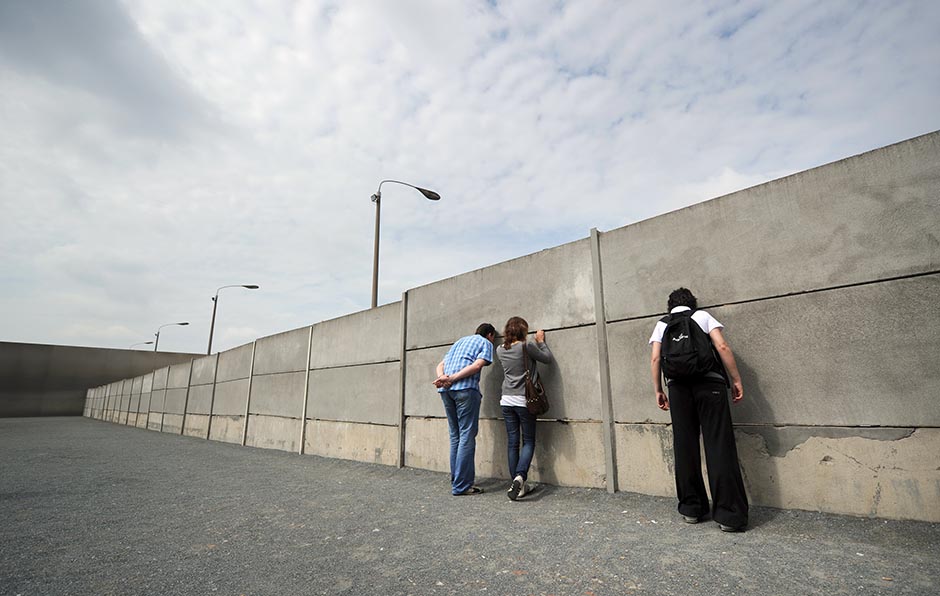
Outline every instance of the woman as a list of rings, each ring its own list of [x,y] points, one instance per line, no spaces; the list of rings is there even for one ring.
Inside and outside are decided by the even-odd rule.
[[[527,410],[525,398],[525,383],[526,379],[525,360],[528,359],[529,375],[536,376],[536,361],[549,364],[553,358],[552,354],[545,341],[545,333],[540,328],[535,335],[535,342],[527,342],[528,323],[520,317],[512,317],[506,323],[503,334],[504,342],[495,350],[505,373],[500,404],[506,424],[508,439],[508,458],[510,475],[513,479],[507,495],[513,502],[527,493],[526,481],[527,474],[534,452],[536,432],[536,418]],[[522,444],[520,453],[520,429],[522,438]]]

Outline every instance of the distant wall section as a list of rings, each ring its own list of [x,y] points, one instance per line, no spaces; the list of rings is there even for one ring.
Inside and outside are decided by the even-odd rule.
[[[163,365],[191,359],[192,355],[187,354],[5,342],[0,342],[0,417],[45,416],[59,416],[82,415],[87,403],[87,388],[117,379],[123,379],[148,373]],[[127,414],[129,403],[121,406]],[[128,400],[132,388],[128,387]],[[138,389],[136,397],[142,392]]]

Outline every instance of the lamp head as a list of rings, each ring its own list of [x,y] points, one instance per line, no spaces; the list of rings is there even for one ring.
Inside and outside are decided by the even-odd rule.
[[[243,285],[242,287],[246,288],[247,289],[259,289],[260,286],[251,284],[253,285]]]
[[[419,187],[415,187],[418,191],[422,193],[427,199],[435,201],[440,200],[440,196],[437,192]]]

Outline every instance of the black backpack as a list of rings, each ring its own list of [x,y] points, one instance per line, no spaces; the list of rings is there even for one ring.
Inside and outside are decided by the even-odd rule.
[[[711,339],[707,335],[692,318],[693,311],[687,310],[665,316],[661,321],[667,324],[663,335],[661,353],[661,370],[666,379],[684,380],[701,378],[709,373],[718,373],[724,379],[723,367],[715,352]]]

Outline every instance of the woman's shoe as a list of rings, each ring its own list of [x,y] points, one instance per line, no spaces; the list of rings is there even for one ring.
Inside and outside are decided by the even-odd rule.
[[[521,475],[517,475],[514,479],[510,487],[507,492],[509,499],[514,501],[521,497],[525,494],[525,482]]]

